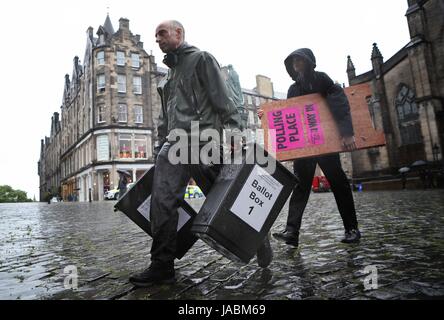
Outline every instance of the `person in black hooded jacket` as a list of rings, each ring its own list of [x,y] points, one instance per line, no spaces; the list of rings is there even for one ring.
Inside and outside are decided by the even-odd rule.
[[[275,238],[288,244],[297,247],[299,243],[299,234],[303,213],[307,204],[316,167],[318,163],[330,183],[345,229],[345,236],[342,242],[347,243],[357,243],[361,237],[358,225],[351,187],[341,165],[339,154],[296,160],[294,160],[294,172],[299,178],[300,182],[296,187],[291,197],[286,228],[283,232],[272,234]],[[317,61],[311,49],[303,48],[295,51],[286,58],[285,65],[289,74],[295,82],[289,88],[287,98],[291,98],[316,93],[323,95],[326,99],[343,139],[344,150],[353,151],[356,147],[348,99],[340,86],[335,84],[327,74],[315,71]],[[258,115],[262,118],[263,112],[259,111]]]

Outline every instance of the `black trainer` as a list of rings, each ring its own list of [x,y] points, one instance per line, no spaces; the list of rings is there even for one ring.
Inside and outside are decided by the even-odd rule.
[[[359,242],[361,238],[361,234],[359,230],[357,229],[352,229],[354,230],[346,231],[345,233],[345,237],[340,241],[343,243],[351,244],[352,243],[357,243]]]
[[[257,252],[257,259],[258,265],[262,268],[266,268],[269,266],[273,259],[273,253],[270,242],[269,235],[266,235],[268,236],[264,239],[263,243]]]
[[[282,241],[289,245],[291,245],[295,247],[298,247],[299,241],[299,234],[296,232],[292,232],[285,230],[284,232],[278,233],[274,233],[273,235],[277,240]]]
[[[152,285],[159,284],[172,284],[176,281],[175,276],[175,272],[174,267],[167,267],[160,265],[156,265],[150,264],[152,265],[141,273],[131,276],[129,279],[130,282],[137,287],[148,287]]]

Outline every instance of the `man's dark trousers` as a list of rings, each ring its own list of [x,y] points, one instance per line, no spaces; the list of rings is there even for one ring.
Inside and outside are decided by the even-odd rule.
[[[221,169],[222,164],[217,164],[210,166],[202,164],[171,164],[168,159],[168,155],[171,145],[167,142],[163,146],[157,157],[153,182],[153,188],[151,196],[151,228],[153,240],[151,251],[151,259],[154,264],[160,264],[171,265],[175,258],[178,218],[177,210],[184,196],[189,181],[192,176],[206,196]]]
[[[290,200],[289,211],[286,230],[290,232],[299,232],[301,225],[302,217],[311,192],[312,183],[317,163],[320,166],[330,184],[332,190],[346,231],[358,229],[358,225],[353,197],[350,185],[341,165],[339,154],[325,156],[312,158],[302,159],[294,161],[294,173],[299,177],[299,183],[293,192]]]

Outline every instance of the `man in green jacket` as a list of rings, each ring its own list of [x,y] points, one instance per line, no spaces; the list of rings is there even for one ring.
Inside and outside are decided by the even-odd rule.
[[[221,167],[222,163],[214,164],[209,171],[209,166],[202,163],[199,158],[200,150],[208,141],[201,142],[200,133],[207,129],[214,129],[221,138],[223,129],[228,129],[239,133],[242,127],[240,116],[227,88],[218,63],[212,55],[184,42],[185,32],[181,23],[177,21],[165,21],[156,28],[156,41],[162,51],[166,54],[163,62],[170,68],[167,76],[159,84],[158,89],[162,104],[157,131],[159,144],[155,151],[157,155],[151,200],[151,224],[153,241],[151,249],[151,264],[148,269],[130,278],[131,283],[142,288],[154,284],[171,283],[175,281],[174,259],[176,246],[178,218],[177,211],[183,198],[190,177],[194,177],[211,172],[213,177],[202,179],[202,184],[197,181],[204,193],[208,192]],[[175,146],[177,136],[182,136],[185,132],[188,143],[188,148],[185,162],[174,163],[169,155]],[[258,252],[258,264],[265,268],[271,261],[272,255],[268,237]],[[195,130],[197,123],[200,130]],[[233,145],[234,149],[241,147]]]

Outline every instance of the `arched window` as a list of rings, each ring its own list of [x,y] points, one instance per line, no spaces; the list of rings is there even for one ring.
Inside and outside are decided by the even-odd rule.
[[[415,93],[405,84],[401,84],[399,88],[397,97],[395,103],[399,127],[401,138],[402,145],[406,145],[413,144],[422,143],[422,139],[421,130],[419,119],[419,112],[418,107],[416,101]]]

